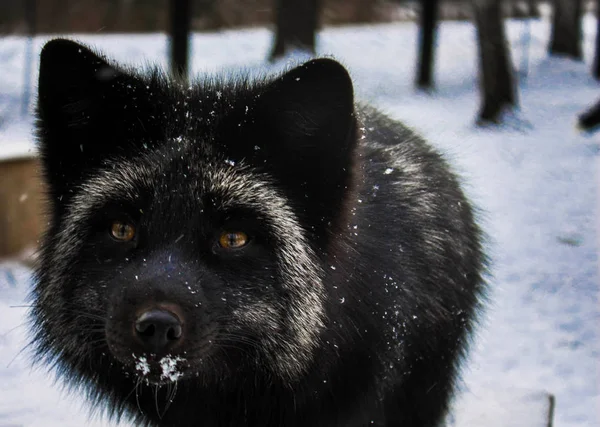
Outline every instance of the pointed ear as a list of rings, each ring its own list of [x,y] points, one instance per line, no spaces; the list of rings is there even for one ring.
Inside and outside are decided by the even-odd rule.
[[[269,85],[259,98],[258,121],[260,138],[266,141],[266,151],[271,156],[267,164],[279,178],[287,183],[287,188],[302,206],[307,206],[306,197],[310,198],[312,222],[321,224],[334,220],[344,199],[352,173],[352,161],[357,141],[357,124],[352,81],[346,69],[339,63],[330,59],[315,59],[290,71]]]
[[[49,115],[63,119],[77,125],[78,119],[86,119],[81,113],[90,107],[93,99],[103,82],[114,80],[120,73],[103,59],[84,46],[72,41],[63,39],[50,40],[43,48],[40,57],[40,63],[38,93],[38,108],[43,116]]]
[[[354,114],[354,97],[352,81],[346,69],[339,63],[331,59],[319,58],[308,62],[288,72],[271,84],[261,98],[264,111],[279,138],[282,150],[289,154],[297,154],[303,156],[332,156],[336,157],[353,148],[353,141],[348,136],[355,121]]]
[[[148,102],[144,100],[145,86],[136,78],[115,67],[83,45],[64,39],[55,39],[47,43],[41,51],[37,106],[37,123],[40,154],[50,188],[56,195],[60,195],[84,173],[96,166],[111,153],[124,148],[123,144],[132,144],[132,138],[128,137],[136,126],[143,128],[135,117],[145,109]]]

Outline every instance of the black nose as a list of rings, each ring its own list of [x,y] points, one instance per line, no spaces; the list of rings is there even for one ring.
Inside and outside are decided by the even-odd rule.
[[[135,322],[135,334],[142,343],[146,350],[155,354],[162,353],[175,343],[182,337],[183,331],[181,320],[174,313],[164,310],[152,309],[141,314]]]

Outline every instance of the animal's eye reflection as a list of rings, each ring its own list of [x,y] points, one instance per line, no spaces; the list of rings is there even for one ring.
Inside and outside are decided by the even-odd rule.
[[[122,242],[127,242],[132,240],[135,236],[135,227],[133,224],[121,221],[114,221],[111,225],[110,232],[111,236],[115,239]]]
[[[221,234],[219,238],[219,244],[222,248],[229,249],[237,249],[243,247],[248,243],[249,239],[247,234],[239,231],[235,232],[226,231]]]

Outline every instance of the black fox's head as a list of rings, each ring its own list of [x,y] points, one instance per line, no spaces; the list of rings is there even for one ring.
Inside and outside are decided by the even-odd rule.
[[[343,212],[352,177],[351,168],[357,138],[352,83],[344,67],[330,59],[315,59],[276,78],[257,81],[236,77],[231,79],[203,78],[187,88],[155,71],[140,74],[112,64],[83,46],[67,40],[54,40],[45,45],[41,55],[37,125],[40,153],[48,191],[51,223],[43,244],[32,313],[39,352],[66,370],[73,380],[122,385],[124,391],[140,377],[156,384],[198,376],[210,381],[250,368],[291,382],[307,369],[319,344],[320,331],[326,326],[327,285],[324,281],[325,256]]]

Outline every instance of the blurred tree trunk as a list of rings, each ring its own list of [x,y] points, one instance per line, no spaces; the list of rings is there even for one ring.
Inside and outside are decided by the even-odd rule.
[[[514,18],[539,18],[540,16],[536,0],[526,0],[522,1],[512,1],[512,4],[509,3],[510,11],[510,16]]]
[[[315,42],[318,23],[319,6],[320,0],[277,0],[276,5],[275,18],[276,34],[274,44],[269,59],[272,61],[284,55],[289,51],[295,49],[307,51],[313,55],[315,52]]]
[[[170,0],[170,43],[171,65],[171,71],[172,75],[187,81],[188,75],[188,64],[189,42],[189,37],[191,22],[191,5],[190,0]]]
[[[539,18],[541,17],[538,6],[538,2],[535,0],[528,0],[529,17],[534,18]]]
[[[434,54],[439,6],[439,0],[421,0],[421,6],[419,38],[419,58],[417,68],[417,87],[421,89],[428,90],[433,89],[433,76]]]
[[[502,17],[501,0],[474,0],[473,3],[479,49],[479,80],[482,103],[479,114],[478,123],[499,123],[504,110],[515,108],[518,103],[517,91],[509,49]]]
[[[578,126],[580,130],[587,132],[593,132],[597,131],[600,124],[600,99],[595,104],[583,113],[579,115],[578,120]]]
[[[596,0],[597,27],[596,39],[595,48],[595,57],[592,72],[593,76],[598,80],[600,80],[600,0]]]
[[[582,19],[583,5],[582,0],[554,0],[553,20],[551,34],[551,39],[549,47],[549,54],[554,55],[563,55],[578,60],[582,60]]]

